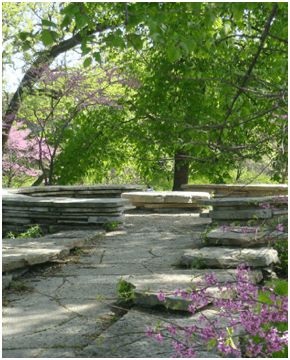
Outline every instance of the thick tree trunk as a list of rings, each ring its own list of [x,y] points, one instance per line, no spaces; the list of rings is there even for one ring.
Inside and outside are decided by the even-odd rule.
[[[189,163],[186,161],[184,156],[186,155],[185,153],[181,151],[177,151],[175,154],[174,175],[174,180],[173,187],[172,191],[182,191],[181,186],[181,185],[189,183],[188,182]]]

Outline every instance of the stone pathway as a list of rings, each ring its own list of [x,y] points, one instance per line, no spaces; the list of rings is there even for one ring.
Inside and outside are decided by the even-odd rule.
[[[28,272],[22,274],[19,279],[15,280],[10,289],[3,292],[2,331],[2,358],[26,358],[33,357],[52,358],[77,357],[82,358],[91,357],[96,358],[100,357],[167,358],[175,354],[171,338],[165,339],[164,345],[160,345],[153,339],[148,339],[144,334],[148,326],[153,327],[157,325],[158,317],[162,319],[162,325],[167,320],[182,325],[198,324],[198,318],[200,314],[194,315],[184,311],[175,311],[151,307],[156,304],[156,291],[162,289],[171,291],[180,286],[185,289],[190,283],[192,276],[202,276],[208,270],[185,269],[180,268],[181,260],[188,250],[201,249],[204,245],[200,235],[205,229],[209,219],[199,217],[198,213],[180,211],[169,214],[155,214],[145,211],[130,211],[125,214],[125,230],[111,232],[101,236],[93,236],[87,232],[86,245],[67,255],[65,259],[55,257],[54,262],[35,266]],[[138,312],[122,312],[106,304],[116,305],[117,293],[117,282],[121,278],[136,287],[136,294],[141,293],[147,289],[149,302],[142,301],[142,297],[137,297],[133,309]],[[209,270],[226,280],[234,278],[236,270]],[[204,358],[220,357],[215,353],[202,347],[197,350],[197,357]],[[210,318],[216,318],[218,313],[209,305],[203,312]],[[253,281],[258,282],[263,277],[259,269],[253,272]],[[97,300],[100,294],[107,298],[106,303]],[[230,297],[234,295],[225,292],[224,297]],[[182,304],[182,310],[186,310],[186,304]],[[102,334],[101,345],[97,342]],[[149,291],[147,286],[153,286]]]

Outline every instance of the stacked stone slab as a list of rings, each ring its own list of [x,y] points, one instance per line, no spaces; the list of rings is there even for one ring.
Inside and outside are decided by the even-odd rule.
[[[182,263],[189,266],[193,265],[208,268],[218,268],[227,269],[236,268],[241,264],[247,263],[253,269],[259,269],[267,275],[273,275],[272,270],[272,265],[278,262],[278,252],[269,246],[269,244],[274,244],[278,241],[286,241],[289,235],[279,231],[266,230],[265,228],[262,232],[254,228],[239,227],[234,229],[229,229],[226,231],[219,229],[212,230],[209,234],[206,235],[208,246],[198,249],[187,250],[182,257]]]
[[[276,185],[272,184],[251,184],[247,185],[231,184],[198,184],[200,185],[192,184],[187,184],[180,187],[185,191],[203,191],[208,192],[216,198],[219,197],[253,197],[274,196],[288,195],[288,185],[284,184],[280,184]]]
[[[48,196],[42,197],[35,197],[19,194],[15,194],[15,191],[3,191],[2,200],[2,232],[4,235],[11,230],[15,234],[22,232],[37,224],[41,227],[44,232],[53,232],[63,230],[98,228],[108,224],[116,223],[123,224],[124,220],[123,216],[124,206],[129,203],[127,199],[113,198],[96,198],[92,199],[84,198],[68,198]]]
[[[54,197],[87,198],[120,198],[123,192],[128,192],[142,190],[144,187],[144,185],[82,185],[80,186],[49,186],[29,187],[25,187],[14,189],[9,189],[10,193],[26,195],[36,197]]]
[[[197,204],[197,199],[210,199],[210,194],[206,192],[192,192],[174,191],[176,192],[168,191],[149,191],[147,192],[131,192],[129,193],[125,192],[120,196],[129,200],[133,205],[139,208],[150,209],[159,209],[174,208],[185,209],[200,208],[204,206]]]
[[[266,196],[264,197],[229,197],[223,198],[219,197],[210,199],[200,199],[196,201],[201,205],[207,206],[211,206],[214,208],[207,214],[202,214],[202,216],[206,216],[211,218],[213,223],[218,222],[220,225],[229,224],[233,222],[238,222],[242,225],[247,225],[250,220],[257,223],[266,222],[275,218],[288,215],[288,197]]]

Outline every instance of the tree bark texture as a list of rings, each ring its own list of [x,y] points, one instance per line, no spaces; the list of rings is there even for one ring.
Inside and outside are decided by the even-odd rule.
[[[174,180],[173,187],[172,191],[182,191],[181,186],[181,185],[186,184],[188,183],[189,165],[188,161],[185,160],[185,153],[179,150],[180,151],[176,151],[175,155],[174,174]]]

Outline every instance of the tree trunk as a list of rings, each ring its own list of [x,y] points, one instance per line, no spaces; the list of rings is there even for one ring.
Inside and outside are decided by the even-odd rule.
[[[188,155],[183,152],[179,150],[180,151],[176,151],[175,155],[174,176],[174,180],[173,187],[172,191],[182,191],[181,186],[181,185],[189,183],[188,182],[189,163],[186,161],[184,155]]]

